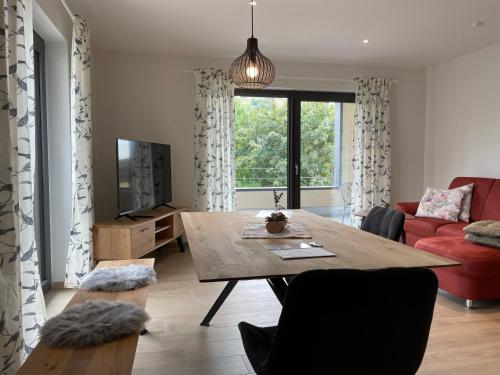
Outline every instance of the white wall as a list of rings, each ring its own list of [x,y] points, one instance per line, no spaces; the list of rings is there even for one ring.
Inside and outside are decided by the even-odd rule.
[[[45,41],[46,69],[46,96],[47,120],[48,157],[50,236],[51,268],[52,283],[64,281],[65,271],[65,263],[71,228],[71,199],[72,195],[71,184],[71,154],[70,131],[70,81],[70,61],[72,22],[66,11],[60,2],[55,0],[37,0],[34,6],[34,28]]]
[[[192,206],[194,193],[193,138],[194,76],[184,71],[195,66],[209,66],[227,68],[231,61],[218,59],[172,56],[161,54],[133,53],[93,50],[93,110],[96,218],[100,220],[109,218],[115,214],[116,206],[115,167],[115,137],[121,137],[172,144],[173,205]],[[277,62],[277,74],[281,76],[306,77],[314,76],[351,79],[358,75],[372,75],[396,79],[400,82],[394,85],[392,91],[393,178],[393,200],[409,199],[420,193],[423,184],[425,108],[425,71],[420,69],[360,67],[343,65],[290,63]],[[273,88],[283,88],[340,91],[353,91],[353,85],[349,82],[322,81],[307,79],[276,79]]]
[[[426,121],[425,148],[425,186],[446,187],[454,176],[500,177],[500,105],[498,88],[500,87],[500,43],[442,63],[427,69]]]

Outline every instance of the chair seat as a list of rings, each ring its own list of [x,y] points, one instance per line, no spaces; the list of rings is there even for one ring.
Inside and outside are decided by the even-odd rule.
[[[462,229],[471,223],[461,221],[456,223],[443,225],[437,228],[436,233],[437,236],[445,236],[449,237],[454,236],[460,236],[464,237],[465,235]]]

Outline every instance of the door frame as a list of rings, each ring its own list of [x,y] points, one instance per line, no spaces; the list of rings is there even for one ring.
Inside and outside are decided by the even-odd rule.
[[[301,208],[300,189],[301,151],[301,102],[305,101],[320,102],[351,103],[355,103],[355,94],[351,92],[296,91],[292,91],[291,107],[293,112],[292,117],[293,120],[289,123],[289,142],[290,146],[289,151],[292,150],[291,155],[289,154],[289,183],[288,206],[295,209]]]
[[[35,59],[38,58],[38,63],[34,65],[35,73],[35,129],[37,140],[37,147],[41,149],[37,150],[36,167],[42,173],[38,173],[40,193],[39,198],[43,199],[42,206],[42,211],[40,217],[40,243],[36,245],[42,258],[43,259],[39,259],[40,267],[43,271],[45,275],[45,280],[40,280],[43,292],[46,293],[51,289],[51,262],[50,239],[50,219],[49,214],[50,210],[49,201],[48,146],[46,99],[45,53],[45,43],[41,36],[34,31],[33,36]]]
[[[301,117],[301,101],[307,101],[353,103],[355,102],[355,93],[351,92],[304,91],[300,90],[270,89],[240,89],[236,88],[234,92],[235,96],[260,97],[279,97],[288,99],[287,134],[287,142],[288,146],[287,153],[287,208],[292,209],[296,209],[300,208],[300,175]]]

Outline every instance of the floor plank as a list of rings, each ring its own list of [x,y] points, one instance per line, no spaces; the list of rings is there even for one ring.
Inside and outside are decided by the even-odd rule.
[[[155,252],[158,283],[151,287],[146,308],[151,318],[148,324],[150,334],[140,337],[133,371],[135,375],[169,374],[174,375],[233,375],[254,374],[241,343],[237,323],[244,320],[256,325],[269,325],[276,324],[280,311],[280,305],[264,280],[239,282],[209,327],[200,327],[199,323],[223,287],[224,283],[199,283],[189,252],[179,253],[176,248],[167,248]],[[468,310],[464,309],[464,301],[440,291],[437,303],[427,351],[418,375],[433,375],[440,374],[467,375],[471,374],[492,375],[500,373],[500,302],[483,303],[478,309]],[[46,297],[48,316],[59,313],[73,295],[73,290],[53,289]]]

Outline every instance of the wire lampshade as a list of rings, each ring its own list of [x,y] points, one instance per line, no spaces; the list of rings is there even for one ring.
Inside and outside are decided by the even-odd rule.
[[[229,70],[229,76],[235,85],[240,88],[264,88],[273,82],[275,75],[275,67],[271,60],[265,56],[259,51],[257,38],[254,38],[253,29],[253,8],[255,3],[251,1],[252,9],[252,36],[247,39],[247,47],[244,53],[233,61]]]
[[[263,55],[258,48],[258,40],[252,37],[247,40],[247,50],[231,64],[229,71],[229,75],[236,86],[243,88],[264,88],[274,81],[275,73],[275,68],[271,60]]]

